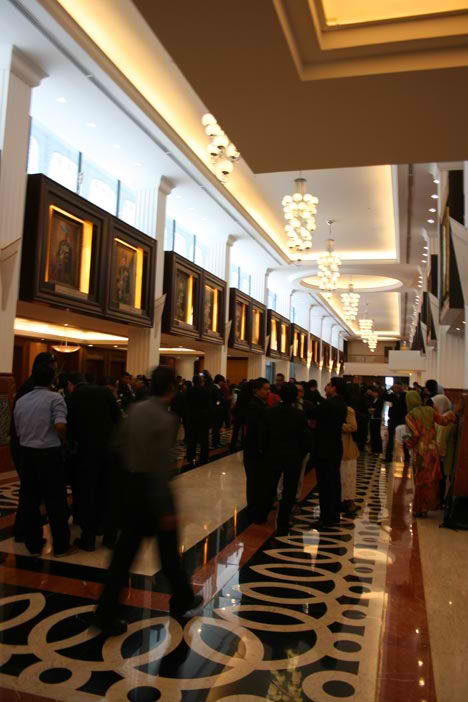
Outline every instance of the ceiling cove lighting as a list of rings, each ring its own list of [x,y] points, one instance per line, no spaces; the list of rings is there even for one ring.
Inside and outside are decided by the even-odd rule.
[[[318,271],[319,285],[320,289],[324,291],[323,294],[326,299],[330,299],[334,290],[338,287],[338,281],[340,277],[339,267],[341,266],[341,260],[334,250],[334,239],[331,237],[333,220],[326,220],[329,227],[329,231],[330,237],[327,241],[327,248],[326,252],[320,254],[317,260],[318,266]]]
[[[342,293],[341,297],[343,308],[343,316],[346,322],[350,322],[355,320],[357,316],[359,307],[360,295],[354,291],[354,287],[351,282],[348,287],[348,292]]]
[[[212,114],[208,113],[202,117],[201,122],[205,130],[206,135],[210,138],[210,142],[207,147],[207,150],[214,168],[215,175],[221,182],[226,183],[234,168],[234,164],[240,159],[240,153],[221,128]]]
[[[432,194],[431,197],[433,199],[438,199],[439,195],[438,197],[438,194]]]
[[[301,251],[312,248],[312,233],[316,228],[315,216],[319,201],[317,197],[312,195],[306,191],[307,180],[301,177],[295,179],[296,190],[294,194],[284,196],[282,200],[283,212],[286,221],[285,230],[288,237],[288,246],[290,250]]]

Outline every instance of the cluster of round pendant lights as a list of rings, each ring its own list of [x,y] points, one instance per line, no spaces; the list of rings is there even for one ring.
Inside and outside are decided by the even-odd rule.
[[[236,147],[229,139],[218,123],[215,117],[212,114],[208,113],[202,117],[201,121],[207,136],[211,138],[207,148],[216,175],[221,182],[227,182],[234,168],[234,164],[240,158],[240,154]]]
[[[288,237],[288,247],[293,250],[302,251],[312,248],[312,233],[316,228],[315,215],[317,211],[317,206],[319,202],[318,198],[306,192],[306,179],[302,178],[295,179],[296,189],[295,194],[284,196],[282,202],[284,218],[286,219],[285,231]]]

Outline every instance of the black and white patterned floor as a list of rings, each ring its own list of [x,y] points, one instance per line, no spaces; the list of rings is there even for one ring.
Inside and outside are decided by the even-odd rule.
[[[69,702],[88,700],[192,702],[254,702],[259,699],[280,702],[355,700],[366,702],[374,701],[378,643],[381,626],[387,551],[387,470],[372,456],[358,462],[358,488],[362,509],[357,519],[343,519],[341,526],[318,532],[310,527],[318,512],[317,495],[311,494],[303,503],[288,537],[271,537],[204,608],[201,615],[187,622],[177,621],[163,612],[133,607],[123,607],[130,625],[126,636],[107,640],[88,629],[94,602],[75,596],[6,584],[0,585],[0,686]]]

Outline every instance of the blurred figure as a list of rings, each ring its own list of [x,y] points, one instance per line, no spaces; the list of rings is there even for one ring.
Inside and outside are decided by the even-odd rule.
[[[261,523],[266,520],[268,514],[263,514],[261,507],[261,492],[264,488],[264,460],[260,443],[260,428],[267,406],[266,402],[270,388],[268,380],[262,377],[252,381],[251,386],[253,396],[246,409],[245,416],[246,429],[243,447],[244,449],[243,456],[246,479],[246,495],[248,515],[251,520],[257,523]]]
[[[281,389],[285,382],[285,377],[283,373],[277,372],[275,378],[275,383],[271,388],[272,392],[280,396],[281,394]]]
[[[133,387],[135,398],[135,402],[139,402],[145,399],[149,396],[149,382],[145,375],[137,375],[134,382]]]
[[[128,407],[135,401],[135,395],[133,390],[132,381],[132,376],[129,372],[124,372],[121,377],[118,387],[118,394],[121,402],[121,406],[124,412],[127,412]]]
[[[443,509],[446,493],[447,483],[452,473],[453,463],[455,458],[456,438],[456,427],[455,423],[451,423],[446,426],[438,424],[436,426],[437,445],[439,453],[440,464],[442,473],[440,496],[440,505]],[[438,394],[432,397],[433,407],[442,417],[452,412],[452,404],[447,396],[443,394]]]
[[[391,403],[388,415],[388,437],[386,450],[385,461],[391,462],[393,458],[393,453],[396,427],[405,424],[407,411],[406,402],[406,393],[403,386],[396,382],[392,387],[392,392],[385,395],[384,399]],[[407,445],[403,443],[405,462],[409,461],[409,454]]]
[[[233,427],[230,447],[230,451],[233,452],[237,449],[239,433],[241,433],[241,438],[243,441],[243,429],[247,407],[252,397],[251,383],[244,381],[241,385],[232,411],[233,419]]]
[[[341,510],[352,517],[359,509],[355,502],[356,497],[357,459],[359,455],[359,449],[353,438],[353,434],[357,431],[357,423],[355,411],[351,405],[352,397],[351,385],[346,385],[344,397],[347,405],[347,413],[346,420],[343,424],[342,433],[343,453],[340,467],[341,487]]]
[[[319,404],[325,400],[320,393],[318,389],[318,384],[315,379],[311,379],[308,383],[305,392],[305,399],[310,402],[315,406]]]
[[[226,393],[227,389],[224,376],[217,374],[214,379],[214,382],[212,386],[212,401],[213,409],[212,432],[212,447],[216,449],[221,447],[220,433],[226,414]]]
[[[42,500],[45,505],[52,535],[54,554],[57,557],[68,555],[78,549],[70,549],[70,531],[68,525],[69,513],[66,494],[65,473],[62,457],[62,441],[66,440],[67,426],[67,409],[64,399],[59,393],[48,390],[55,377],[55,369],[50,365],[36,365],[31,379],[35,386],[17,401],[14,410],[14,419],[20,446],[21,480],[24,539],[26,547],[32,555],[40,555],[44,545],[42,522],[40,507]]]
[[[177,520],[174,501],[169,482],[169,468],[176,438],[177,424],[168,409],[176,391],[175,375],[173,370],[166,366],[159,366],[153,371],[149,398],[133,406],[121,430],[121,443],[123,462],[126,473],[125,498],[125,511],[122,517],[122,529],[108,570],[104,587],[95,612],[93,625],[108,636],[126,633],[127,623],[120,618],[120,592],[128,581],[128,575],[142,541],[146,537],[155,537],[158,545],[162,570],[171,587],[170,611],[173,616],[182,616],[202,603],[202,597],[194,595],[190,582],[182,567],[178,549]]]
[[[288,533],[291,512],[295,501],[303,460],[310,449],[311,436],[307,424],[305,413],[296,407],[297,397],[297,386],[289,383],[283,386],[281,393],[281,403],[260,416],[260,447],[264,462],[264,475],[262,481],[262,488],[259,492],[260,502],[259,521],[265,521],[273,505],[280,477],[283,477],[283,486],[277,521],[277,536],[283,536]]]

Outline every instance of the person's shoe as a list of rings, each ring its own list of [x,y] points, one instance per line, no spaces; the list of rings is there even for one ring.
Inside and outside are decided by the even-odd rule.
[[[78,553],[79,549],[78,547],[73,545],[69,547],[66,551],[58,553],[54,552],[54,557],[59,558],[67,557],[76,553]]]
[[[46,543],[46,539],[41,539],[42,543],[36,548],[33,548],[31,551],[28,547],[29,555],[32,557],[39,557],[42,553],[42,551]]]
[[[175,617],[186,617],[191,616],[192,611],[199,609],[203,602],[203,597],[200,595],[194,595],[193,600],[187,604],[189,605],[181,606],[176,604],[170,603],[170,614]]]
[[[109,619],[103,617],[97,613],[95,613],[89,628],[97,629],[98,631],[106,636],[119,636],[125,634],[128,628],[128,624],[125,620],[117,618]]]
[[[94,552],[96,549],[95,541],[84,539],[83,537],[79,537],[75,539],[74,544],[77,548],[77,550],[80,549],[89,552]]]

